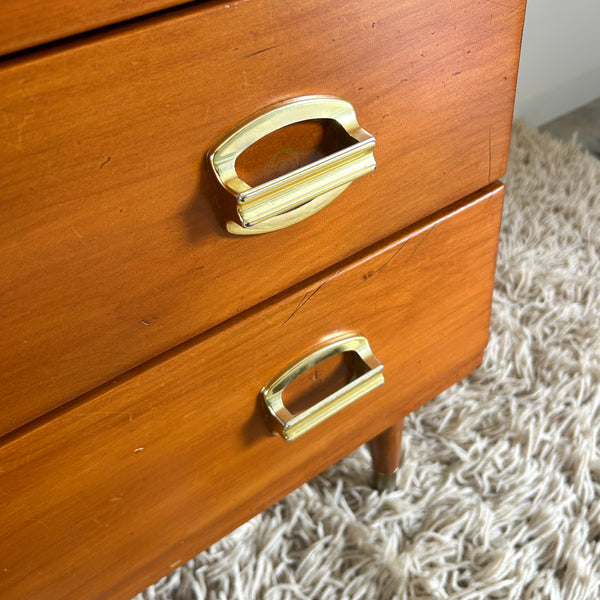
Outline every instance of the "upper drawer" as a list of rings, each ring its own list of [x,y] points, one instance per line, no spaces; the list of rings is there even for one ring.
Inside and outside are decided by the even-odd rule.
[[[361,2],[255,0],[250,2],[215,4],[179,16],[124,28],[118,35],[102,36],[4,63],[1,72],[0,171],[2,214],[0,237],[1,388],[3,392],[1,434],[341,260],[496,179],[505,171],[524,4],[446,0],[439,2]],[[376,138],[377,171],[353,183],[340,197],[314,217],[279,232],[248,238],[228,236],[215,218],[215,190],[204,160],[207,149],[229,128],[264,106],[282,99],[315,93],[338,95],[354,104],[360,124]]]
[[[142,15],[179,4],[183,4],[186,0],[136,0],[136,2],[123,2],[123,0],[104,0],[100,2],[83,2],[79,0],[38,0],[34,2],[21,0],[2,0],[2,18],[0,22],[0,55],[21,50],[36,45],[41,44]],[[39,18],[42,13],[44,18]]]

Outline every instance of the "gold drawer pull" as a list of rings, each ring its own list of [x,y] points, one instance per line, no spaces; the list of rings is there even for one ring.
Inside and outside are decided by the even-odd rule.
[[[208,161],[219,183],[235,200],[235,220],[227,221],[226,228],[231,233],[241,235],[264,233],[284,228],[310,216],[328,204],[346,189],[353,180],[374,170],[376,165],[373,153],[375,138],[359,126],[354,108],[349,102],[333,96],[312,95],[290,99],[270,106],[247,118],[219,139],[208,152]],[[252,188],[237,175],[235,163],[241,153],[263,137],[283,127],[299,122],[317,119],[331,119],[340,124],[355,143],[307,165]]]
[[[383,365],[373,354],[366,338],[359,335],[352,335],[330,342],[303,356],[276,376],[260,391],[265,404],[267,415],[273,434],[280,435],[288,442],[297,438],[367,393],[384,383]],[[300,375],[324,359],[345,352],[354,352],[361,361],[360,369],[361,373],[355,373],[355,378],[343,387],[300,414],[293,415],[283,403],[282,395],[287,386]]]

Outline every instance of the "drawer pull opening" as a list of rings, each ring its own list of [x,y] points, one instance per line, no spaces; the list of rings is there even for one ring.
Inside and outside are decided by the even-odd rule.
[[[349,102],[333,96],[313,95],[285,100],[264,109],[247,118],[229,131],[212,146],[207,155],[210,168],[222,188],[233,201],[233,206],[228,210],[225,225],[228,232],[239,235],[264,233],[284,228],[311,216],[335,199],[356,179],[373,171],[376,165],[373,153],[376,139],[359,126],[354,108]],[[236,161],[243,152],[256,142],[276,131],[293,124],[313,120],[334,120],[345,132],[352,143],[315,161],[252,187],[241,179],[236,169]]]
[[[274,435],[280,435],[289,442],[297,438],[377,387],[384,383],[383,365],[374,355],[365,337],[358,335],[347,336],[331,340],[299,358],[273,378],[261,391],[268,422]],[[342,353],[352,353],[352,377],[348,383],[315,404],[299,413],[293,414],[283,402],[283,393],[287,387],[304,373],[322,361]]]

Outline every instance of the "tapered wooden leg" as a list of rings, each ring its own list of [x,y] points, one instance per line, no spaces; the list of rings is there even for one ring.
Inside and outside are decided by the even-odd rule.
[[[387,429],[378,436],[369,442],[369,447],[372,459],[375,478],[375,487],[380,491],[395,489],[395,472],[397,471],[400,457],[402,433],[403,429],[403,419],[391,427]]]

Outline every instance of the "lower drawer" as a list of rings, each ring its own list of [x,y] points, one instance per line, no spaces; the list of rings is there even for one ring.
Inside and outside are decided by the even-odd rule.
[[[0,595],[3,599],[128,598],[356,448],[471,371],[480,361],[487,339],[503,188],[498,183],[416,225],[382,246],[260,306],[47,417],[25,431],[5,437],[0,448],[0,489],[3,497],[0,518]],[[353,331],[364,335],[384,368],[385,383],[289,444],[268,431],[260,398],[261,387],[285,366],[327,337]]]

